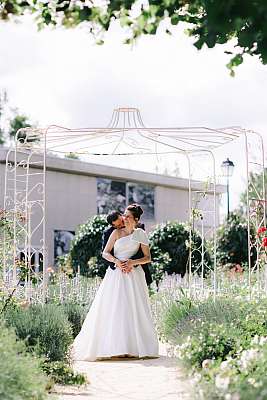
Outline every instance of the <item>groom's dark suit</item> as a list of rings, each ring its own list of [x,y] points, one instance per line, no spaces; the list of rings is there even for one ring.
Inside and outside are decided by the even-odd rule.
[[[103,233],[102,240],[102,251],[103,251],[109,238],[111,234],[116,228],[112,227],[107,228]],[[141,265],[144,271],[147,285],[150,285],[152,282],[152,277],[149,268],[148,264],[144,264],[142,265]],[[132,260],[137,259],[145,257],[144,256],[143,252],[140,245],[139,249],[137,253],[131,257]],[[112,262],[106,261],[106,263],[111,269],[115,270],[116,268]],[[144,226],[145,225],[141,224],[137,227],[139,227],[144,230]],[[113,248],[110,254],[114,255]]]

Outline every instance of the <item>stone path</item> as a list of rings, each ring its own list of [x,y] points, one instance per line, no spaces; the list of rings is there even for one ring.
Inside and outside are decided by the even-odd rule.
[[[138,360],[119,360],[91,362],[79,362],[75,363],[75,370],[87,374],[90,384],[85,387],[67,387],[57,386],[56,389],[58,400],[189,400],[193,398],[190,395],[190,384],[184,380],[182,371],[178,369],[176,360],[166,356],[165,348],[161,344],[160,353],[160,358],[156,359]]]

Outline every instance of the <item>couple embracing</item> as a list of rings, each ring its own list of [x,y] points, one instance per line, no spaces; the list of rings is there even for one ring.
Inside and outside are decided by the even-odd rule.
[[[94,361],[100,359],[108,359],[114,357],[131,357],[138,358],[158,356],[158,341],[151,314],[147,284],[151,283],[151,278],[147,264],[151,259],[147,234],[140,226],[139,220],[144,210],[137,204],[133,204],[127,207],[123,215],[115,212],[110,214],[107,219],[112,226],[104,232],[103,239],[104,247],[102,255],[109,263],[109,267],[100,286],[79,334],[74,340],[72,352],[73,358],[77,360]]]

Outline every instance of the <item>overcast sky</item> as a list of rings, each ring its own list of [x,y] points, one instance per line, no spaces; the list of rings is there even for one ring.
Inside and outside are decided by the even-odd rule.
[[[114,108],[120,106],[139,107],[146,126],[202,126],[217,127],[237,125],[255,130],[265,135],[267,107],[267,66],[263,66],[257,58],[246,57],[243,65],[237,68],[235,78],[230,77],[229,72],[225,66],[229,59],[224,53],[226,47],[218,46],[214,49],[205,49],[199,52],[192,46],[192,40],[183,34],[182,29],[177,29],[172,37],[163,33],[153,37],[142,37],[133,48],[122,44],[123,36],[115,25],[106,37],[106,43],[102,46],[95,45],[92,38],[83,29],[67,30],[49,30],[38,32],[32,22],[28,21],[22,24],[8,23],[0,23],[0,88],[7,90],[11,104],[44,126],[54,124],[70,127],[104,126],[108,123]],[[233,206],[237,203],[238,196],[242,186],[240,177],[245,169],[241,163],[240,144],[225,149],[218,156],[222,160],[230,155],[237,166],[232,180]]]

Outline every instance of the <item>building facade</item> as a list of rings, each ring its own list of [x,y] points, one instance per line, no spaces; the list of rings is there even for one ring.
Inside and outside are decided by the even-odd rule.
[[[46,162],[46,241],[48,252],[48,265],[54,265],[56,256],[67,253],[72,238],[79,224],[86,222],[89,217],[98,214],[104,214],[113,209],[123,210],[129,203],[138,202],[144,210],[143,220],[149,232],[156,224],[175,219],[183,223],[189,220],[189,201],[188,180],[186,179],[136,171],[85,162],[79,160],[55,157],[48,155]],[[211,230],[215,218],[217,226],[219,222],[219,206],[220,196],[225,190],[225,186],[217,185],[216,190],[216,214],[209,212],[214,206],[214,199],[211,188],[196,201],[197,208],[204,210],[203,222],[205,231]],[[0,208],[4,207],[5,174],[7,149],[3,148],[0,151]],[[191,181],[193,203],[196,196],[203,192],[203,182]],[[38,211],[32,210],[32,226],[38,225]],[[42,166],[37,164],[33,171],[41,170]],[[36,234],[36,241],[40,240],[41,232]],[[38,174],[34,179],[38,179]]]

